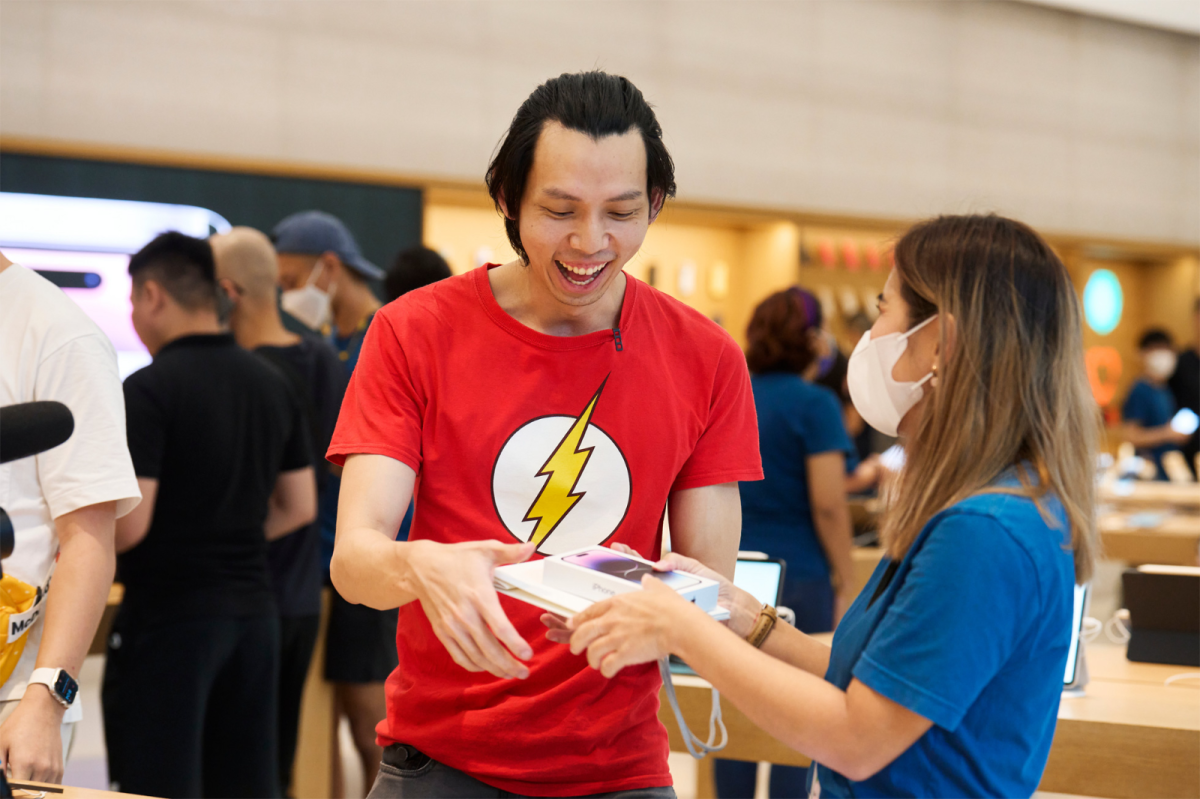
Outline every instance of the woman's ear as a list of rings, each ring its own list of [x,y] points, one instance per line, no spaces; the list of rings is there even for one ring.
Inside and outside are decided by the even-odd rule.
[[[952,314],[946,313],[941,313],[938,320],[939,336],[935,357],[940,357],[943,363],[948,361],[955,348],[957,328],[956,320]],[[941,350],[944,341],[945,351]]]

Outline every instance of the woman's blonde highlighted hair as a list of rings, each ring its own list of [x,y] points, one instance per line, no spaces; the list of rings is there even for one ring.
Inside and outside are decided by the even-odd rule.
[[[901,559],[926,523],[938,512],[976,493],[1013,493],[1035,499],[1045,519],[1052,521],[1041,498],[1053,494],[1065,508],[1078,583],[1089,580],[1097,552],[1094,481],[1099,414],[1088,385],[1083,356],[1080,306],[1065,266],[1038,234],[1024,224],[995,215],[942,216],[916,225],[903,235],[895,247],[895,268],[910,315],[909,328],[936,313],[953,319],[953,325],[942,325],[936,387],[925,384],[930,397],[907,446],[907,459],[880,531],[889,558]],[[1034,474],[1018,469],[1019,489],[989,487],[1001,473],[1025,462]]]

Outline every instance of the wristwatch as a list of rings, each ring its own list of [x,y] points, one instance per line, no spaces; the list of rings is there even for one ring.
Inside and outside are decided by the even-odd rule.
[[[39,668],[33,670],[28,682],[30,684],[41,684],[48,687],[52,696],[65,708],[69,708],[76,699],[79,688],[77,681],[64,669],[56,668]]]

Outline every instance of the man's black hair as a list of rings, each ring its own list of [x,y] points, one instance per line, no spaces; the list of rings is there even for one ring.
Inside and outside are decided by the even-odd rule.
[[[194,238],[175,231],[169,231],[158,236],[130,258],[128,270],[136,287],[140,286],[148,279],[154,279],[182,307],[188,310],[217,309],[217,292],[214,256],[208,240]]]
[[[555,121],[567,128],[584,133],[597,140],[610,135],[621,135],[636,127],[641,134],[647,155],[647,198],[652,207],[675,195],[674,165],[662,139],[662,131],[650,104],[628,79],[598,71],[569,74],[565,73],[540,85],[519,108],[485,175],[488,190],[499,211],[502,197],[508,209],[505,226],[509,241],[517,254],[528,264],[528,257],[519,237],[519,212],[538,139],[546,122]]]
[[[1144,350],[1151,347],[1173,347],[1173,340],[1169,332],[1161,328],[1154,328],[1145,332],[1139,341],[1139,349]]]
[[[386,301],[390,302],[410,291],[449,277],[452,273],[448,264],[437,251],[423,246],[418,246],[401,251],[396,257],[386,276],[384,283]]]

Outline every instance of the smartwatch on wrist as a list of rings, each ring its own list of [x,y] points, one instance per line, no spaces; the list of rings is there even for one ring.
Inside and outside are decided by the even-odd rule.
[[[38,668],[33,671],[28,682],[32,684],[43,684],[50,690],[51,696],[65,708],[69,708],[77,696],[79,687],[77,682],[66,670],[58,668]]]

